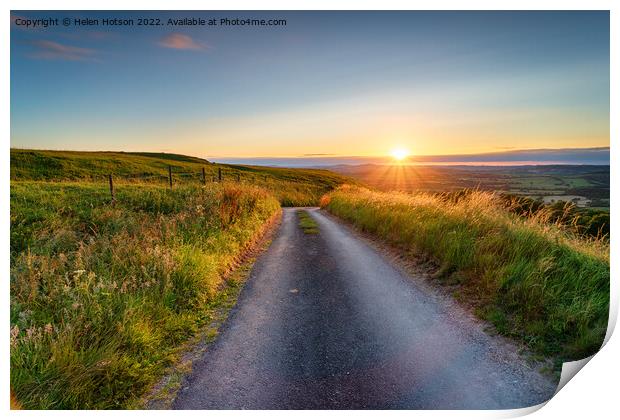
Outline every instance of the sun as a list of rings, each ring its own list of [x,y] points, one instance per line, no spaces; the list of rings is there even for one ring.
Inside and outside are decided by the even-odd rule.
[[[399,162],[404,160],[409,156],[409,152],[407,149],[401,148],[393,148],[390,153],[394,160],[399,161]]]

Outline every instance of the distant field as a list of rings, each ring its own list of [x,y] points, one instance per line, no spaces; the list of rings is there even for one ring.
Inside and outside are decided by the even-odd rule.
[[[334,171],[353,177],[368,185],[385,191],[394,190],[408,192],[439,192],[454,191],[466,188],[500,192],[526,196],[541,200],[553,196],[555,200],[572,201],[578,206],[605,209],[609,209],[609,191],[610,187],[609,166],[565,165],[495,167],[473,166],[397,166],[365,165],[355,166],[344,165],[333,167]]]
[[[206,183],[219,182],[220,173],[224,182],[235,182],[263,187],[275,195],[283,206],[299,206],[316,205],[323,194],[341,184],[355,182],[349,177],[325,170],[315,169],[292,169],[234,165],[215,164],[203,159],[176,154],[160,153],[86,152],[11,149],[11,180],[96,182],[107,185],[108,175],[112,174],[116,183],[146,183],[164,186],[168,185],[168,169],[172,169],[173,185],[200,185],[203,181],[202,172],[204,168]]]

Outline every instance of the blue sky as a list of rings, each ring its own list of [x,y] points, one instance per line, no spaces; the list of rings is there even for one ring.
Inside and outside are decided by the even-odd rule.
[[[157,17],[161,19],[188,17],[257,17],[288,20],[285,27],[106,27],[26,29],[11,25],[11,147],[91,150],[170,151],[206,157],[297,156],[320,154],[339,156],[385,156],[394,146],[408,149],[412,154],[427,155],[479,153],[519,149],[609,146],[609,16],[607,12],[177,12],[14,12],[12,18],[63,17]]]

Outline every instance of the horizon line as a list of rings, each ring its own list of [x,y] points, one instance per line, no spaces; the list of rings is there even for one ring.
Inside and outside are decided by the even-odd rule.
[[[313,153],[298,155],[285,155],[281,156],[267,155],[260,156],[206,155],[208,157],[203,157],[199,155],[189,154],[185,152],[165,151],[153,151],[145,150],[137,151],[115,150],[106,150],[51,148],[36,148],[10,147],[10,150],[24,150],[45,151],[68,152],[116,153],[162,153],[182,155],[206,159],[210,158],[221,159],[310,159],[346,159],[391,158],[390,154],[378,155],[344,155]],[[418,158],[446,158],[453,157],[482,156],[503,155],[517,153],[557,152],[598,151],[610,150],[610,146],[595,146],[591,147],[540,148],[522,149],[468,153],[430,154],[421,155],[419,154],[411,154],[406,160],[415,160]]]

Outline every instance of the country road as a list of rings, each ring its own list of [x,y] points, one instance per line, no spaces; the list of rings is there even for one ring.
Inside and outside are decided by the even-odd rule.
[[[423,287],[397,267],[365,240],[319,209],[306,209],[319,226],[319,234],[305,234],[298,225],[296,209],[284,209],[282,223],[269,248],[255,263],[247,283],[218,338],[197,362],[173,404],[176,409],[487,409],[527,407],[548,400],[555,391],[555,384],[525,363],[506,340],[486,334],[480,323],[465,314],[446,298]]]

